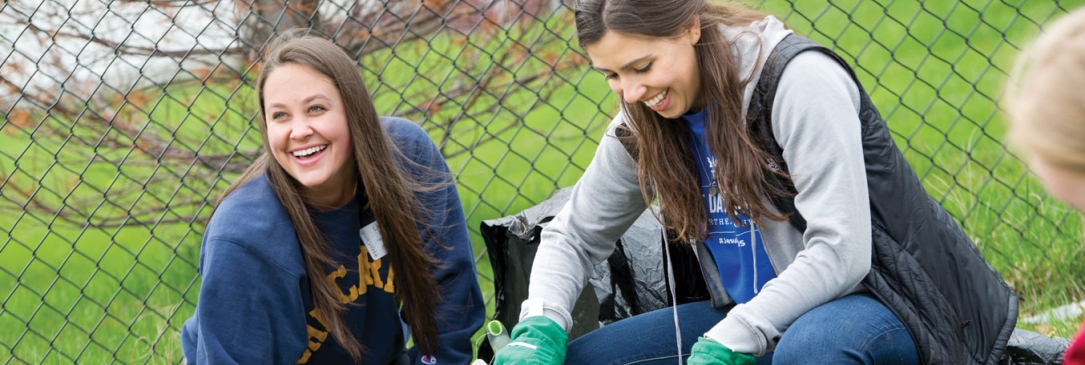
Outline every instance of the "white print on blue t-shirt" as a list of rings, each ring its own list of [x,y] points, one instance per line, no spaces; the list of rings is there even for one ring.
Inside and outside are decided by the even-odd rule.
[[[692,143],[694,156],[697,161],[702,193],[708,218],[708,233],[705,244],[717,265],[722,283],[733,300],[737,303],[744,303],[753,298],[768,281],[776,277],[775,270],[766,252],[762,236],[756,224],[746,216],[740,214],[736,216],[743,224],[737,224],[727,215],[723,200],[716,190],[717,184],[713,184],[715,174],[716,158],[710,154],[704,135],[703,112],[683,115],[689,123],[693,133]]]

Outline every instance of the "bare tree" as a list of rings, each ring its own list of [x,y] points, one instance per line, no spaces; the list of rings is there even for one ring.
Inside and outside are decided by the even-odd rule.
[[[394,0],[375,2],[240,0],[235,2],[195,1],[163,1],[65,4],[27,0],[13,0],[0,4],[0,105],[5,117],[0,132],[0,202],[0,211],[29,213],[50,220],[102,228],[128,225],[189,224],[199,231],[220,190],[259,154],[259,138],[253,124],[255,109],[251,80],[260,65],[259,53],[276,32],[301,26],[329,36],[357,59],[381,113],[414,119],[430,130],[447,156],[461,155],[522,124],[524,114],[545,102],[571,71],[583,68],[586,59],[568,48],[571,12],[551,12],[550,1],[528,0]],[[523,104],[526,94],[534,101]]]

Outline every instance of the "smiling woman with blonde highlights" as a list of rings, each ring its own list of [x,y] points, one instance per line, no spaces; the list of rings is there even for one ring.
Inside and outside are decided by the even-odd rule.
[[[1005,104],[1011,125],[1007,138],[1028,157],[1029,168],[1043,183],[1051,195],[1085,214],[1085,94],[1079,90],[1085,83],[1085,6],[1069,12],[1051,24],[1043,27],[1042,32],[1019,56],[1005,93]],[[1061,363],[1065,365],[1085,365],[1085,323],[1083,323],[1073,341],[1066,350]]]
[[[265,154],[225,191],[204,233],[200,264],[202,283],[195,315],[186,322],[182,331],[183,352],[188,364],[466,364],[473,356],[469,337],[481,326],[485,308],[475,275],[473,256],[458,195],[442,156],[424,131],[407,120],[379,117],[354,62],[337,46],[324,38],[306,36],[299,30],[281,34],[267,54],[256,87],[259,104],[258,125],[264,138]],[[407,329],[416,346],[406,350]]]

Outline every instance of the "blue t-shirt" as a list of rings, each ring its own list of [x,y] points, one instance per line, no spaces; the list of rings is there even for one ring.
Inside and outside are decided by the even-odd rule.
[[[731,298],[737,303],[745,303],[754,297],[767,282],[777,275],[765,250],[763,240],[756,224],[747,217],[739,214],[738,218],[745,224],[736,224],[726,213],[722,198],[718,193],[718,185],[715,181],[716,158],[710,151],[705,138],[704,109],[698,112],[685,114],[681,117],[687,121],[692,131],[691,142],[698,169],[703,197],[708,219],[708,235],[705,243],[717,265],[723,284]]]
[[[400,289],[383,246],[393,244],[382,241],[362,187],[350,203],[337,209],[313,214],[315,222],[325,236],[337,265],[326,268],[326,278],[309,278],[304,268],[295,228],[263,174],[234,190],[217,208],[204,234],[200,255],[201,287],[195,314],[185,322],[181,332],[183,354],[189,364],[343,364],[354,363],[313,310],[310,280],[332,280],[338,289],[340,301],[348,305],[345,320],[355,338],[365,349],[362,364],[386,365],[406,350],[413,364],[467,364],[472,358],[471,335],[481,327],[486,311],[477,280],[472,249],[455,184],[419,195],[428,214],[420,220],[426,250],[439,264],[432,270],[441,297],[437,307],[437,348],[434,356],[422,356],[415,348],[405,349],[404,327],[393,294]],[[436,147],[423,130],[407,120],[382,117],[383,124],[402,153],[419,165],[404,166],[404,171],[428,170],[424,175],[435,179],[449,176],[449,172]]]

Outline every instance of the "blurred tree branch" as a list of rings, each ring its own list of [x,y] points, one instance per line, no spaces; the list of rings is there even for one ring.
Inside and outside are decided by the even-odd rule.
[[[561,75],[584,67],[586,59],[568,51],[572,12],[551,13],[549,0],[392,0],[373,2],[242,0],[231,2],[150,1],[63,5],[25,0],[0,4],[0,46],[12,46],[7,58],[0,60],[0,108],[5,112],[0,132],[24,148],[16,154],[0,152],[0,166],[15,166],[0,176],[0,209],[28,212],[79,225],[114,227],[134,224],[189,223],[202,227],[206,207],[213,205],[220,190],[260,154],[260,138],[255,128],[251,79],[260,66],[260,53],[275,32],[303,26],[328,36],[357,58],[380,112],[417,121],[430,132],[448,158],[465,154],[522,125],[525,115],[567,81]],[[528,106],[513,100],[525,94],[539,101]]]

